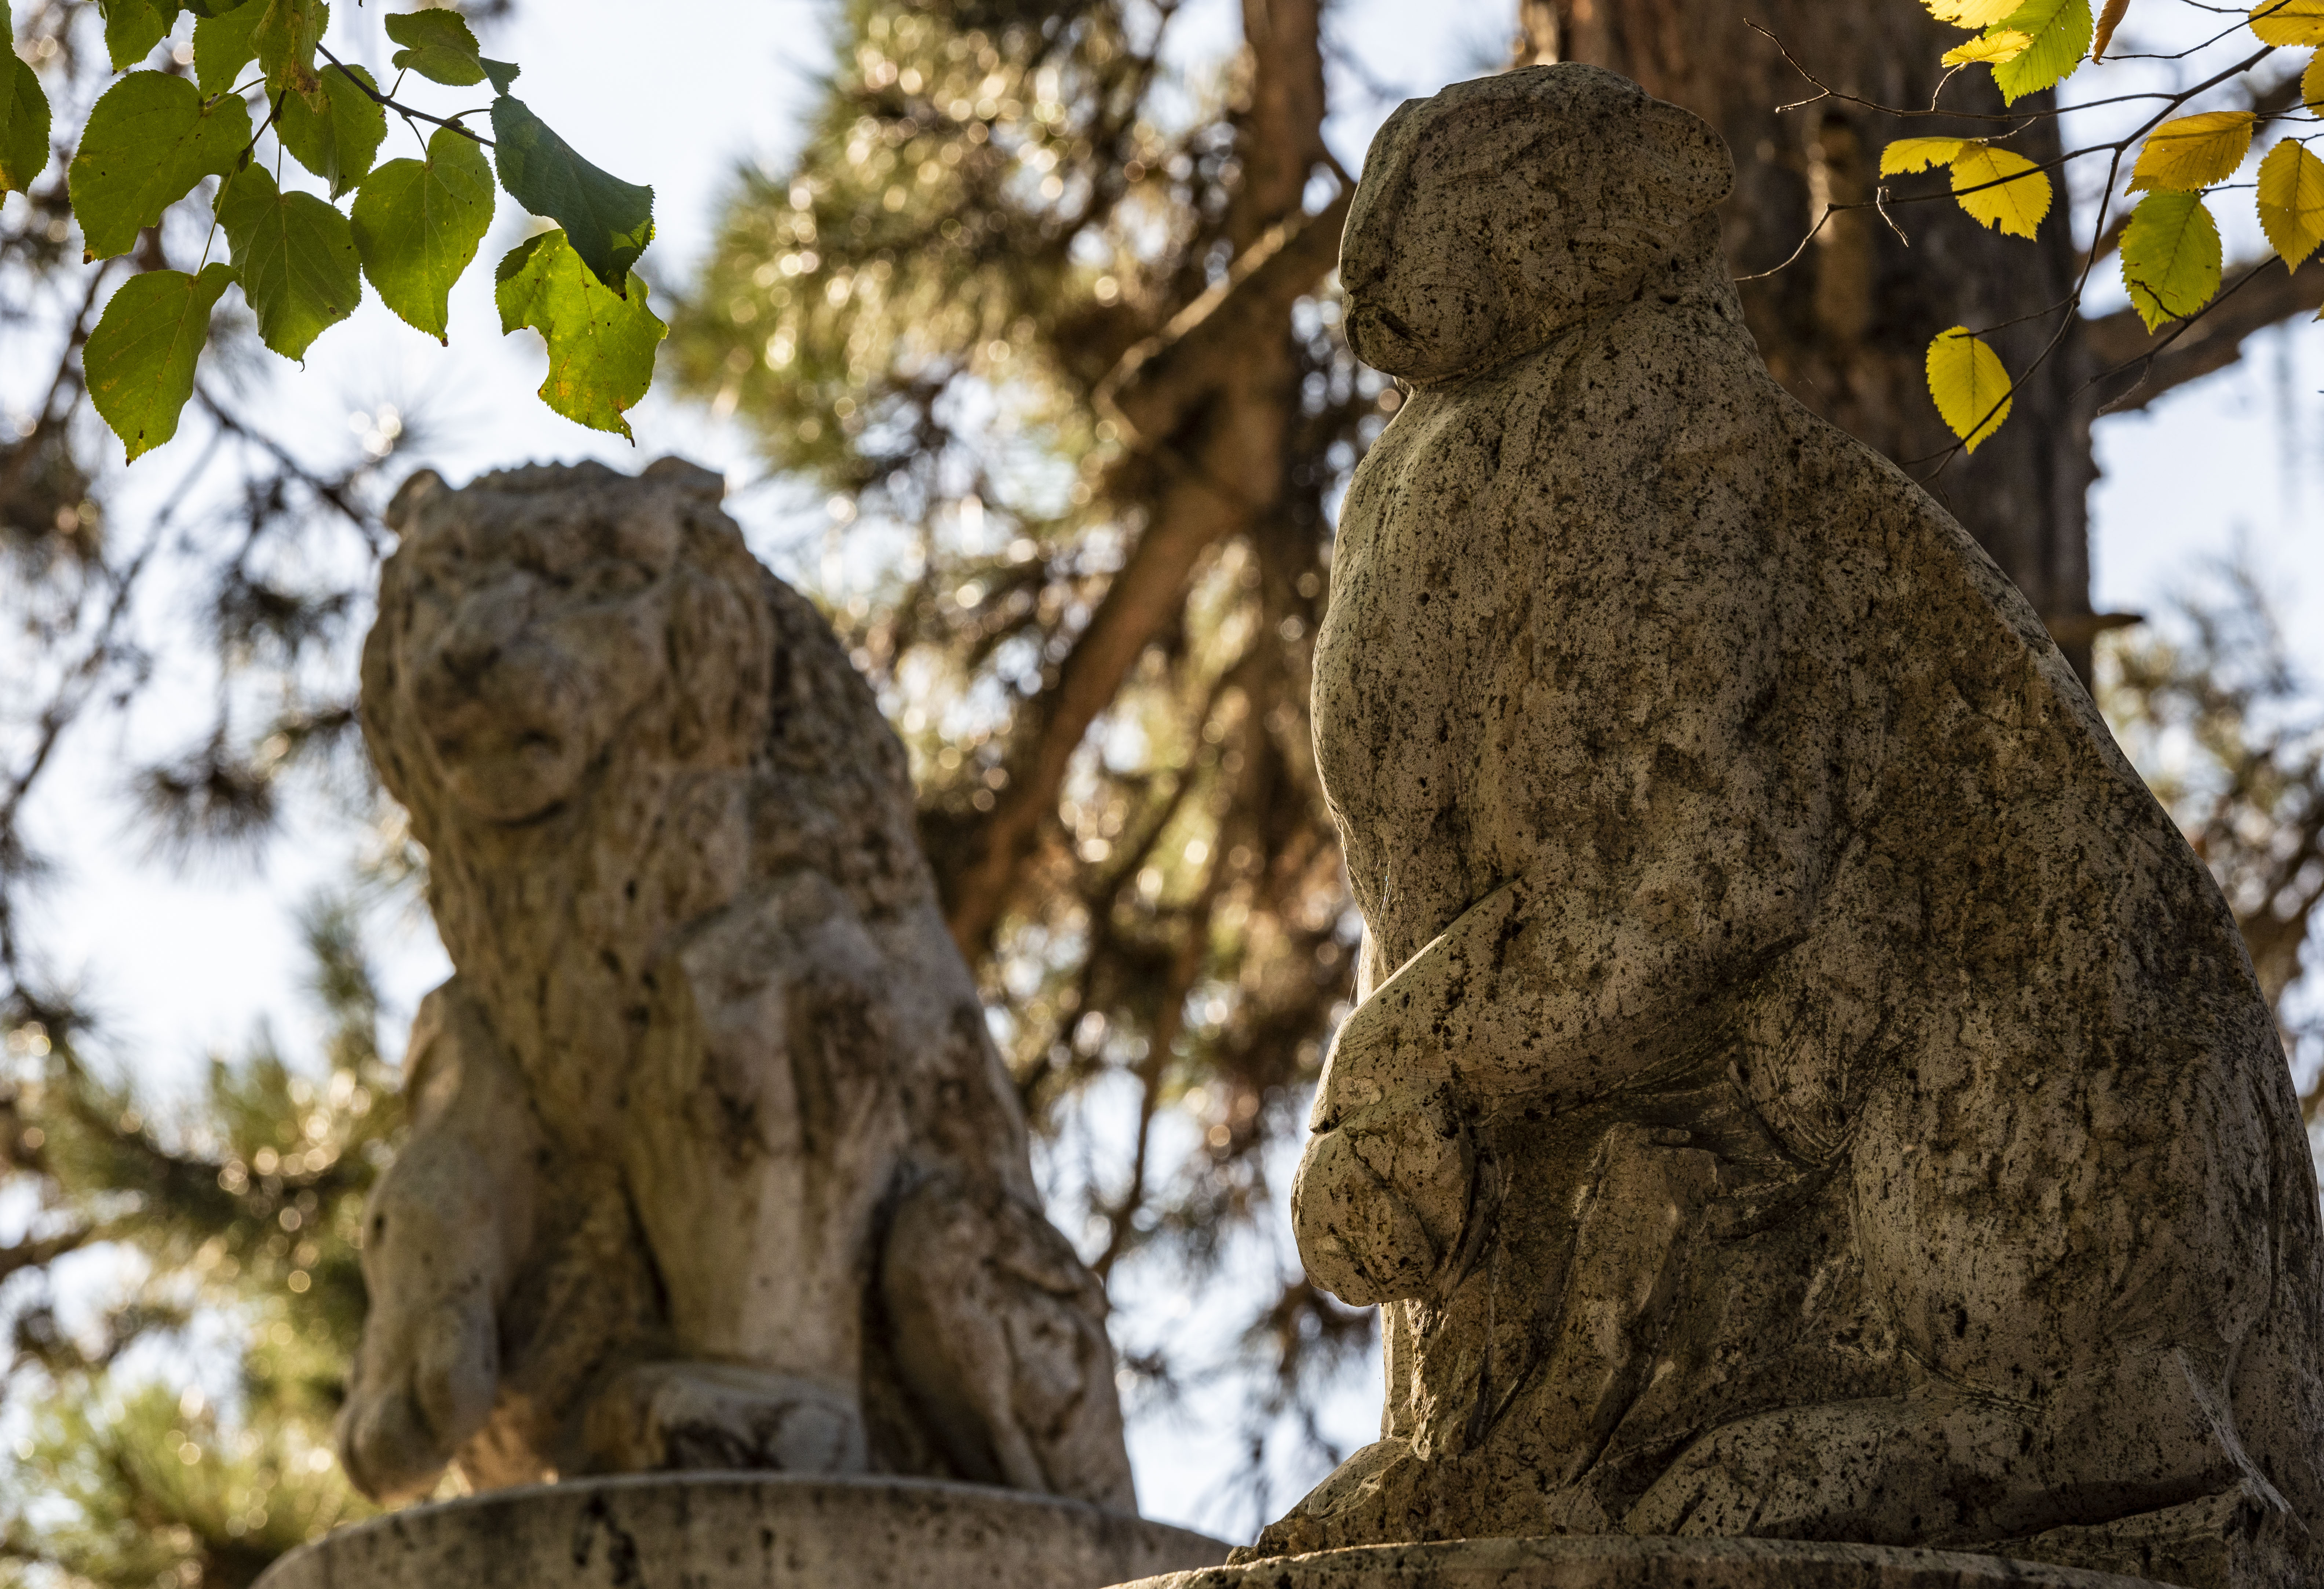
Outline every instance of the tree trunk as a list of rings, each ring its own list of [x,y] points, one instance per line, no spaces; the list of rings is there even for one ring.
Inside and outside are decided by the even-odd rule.
[[[2078,318],[2032,376],[2025,374],[2054,334],[2079,263],[2063,203],[2055,206],[2033,242],[1987,233],[1950,199],[1898,202],[1943,187],[1941,173],[1891,180],[1886,212],[1903,237],[1873,209],[1837,212],[1801,247],[1826,205],[1874,198],[1881,148],[1897,135],[1985,134],[1991,125],[1886,115],[1849,99],[1897,107],[1927,106],[1942,74],[1937,58],[1960,38],[1911,0],[1765,0],[1748,10],[1735,0],[1520,0],[1518,61],[1565,59],[1605,66],[1706,118],[1726,136],[1738,170],[1723,230],[1728,260],[1738,277],[1775,272],[1741,284],[1750,328],[1773,375],[1802,402],[1898,462],[1940,497],[2028,597],[2085,680],[2098,620],[2089,603],[2086,494],[2096,475],[2089,432],[2096,402],[2084,386],[2094,369]],[[1984,334],[2021,381],[2007,423],[1972,456],[1933,463],[1953,442],[1927,394],[1923,357],[1932,337],[1957,324]],[[2002,110],[1985,68],[1969,68],[1943,90],[1948,109]],[[2010,146],[2040,162],[2060,152],[2056,123],[2041,123]],[[1784,58],[1784,48],[1836,96],[1826,97]]]

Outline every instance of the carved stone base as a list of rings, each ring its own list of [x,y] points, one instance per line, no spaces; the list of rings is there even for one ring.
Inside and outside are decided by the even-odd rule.
[[[1355,1547],[1173,1573],[1123,1585],[1120,1589],[2159,1589],[2151,1581],[1987,1556],[1875,1546],[1726,1538],[1592,1537],[1481,1539]]]
[[[500,1492],[451,1502],[417,1507],[335,1532],[285,1557],[259,1579],[259,1589],[1087,1589],[1222,1561],[1228,1546],[1199,1534],[1056,1498],[971,1485],[896,1479],[801,1479],[775,1474],[687,1474],[586,1480]]]

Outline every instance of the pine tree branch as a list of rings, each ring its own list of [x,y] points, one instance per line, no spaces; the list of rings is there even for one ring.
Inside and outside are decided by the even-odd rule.
[[[2141,410],[2173,389],[2229,365],[2241,357],[2243,341],[2255,333],[2300,314],[2314,314],[2324,302],[2324,265],[2312,259],[2296,274],[2268,266],[2268,262],[2239,262],[2223,273],[2230,282],[2259,267],[2259,274],[2244,289],[2218,301],[2199,320],[2173,336],[2174,327],[2149,334],[2135,309],[2126,309],[2085,321],[2084,333],[2092,356],[2103,365],[2118,368],[2107,386],[2122,393],[2105,406],[2107,413]],[[2134,367],[2153,356],[2142,373]]]
[[[1104,382],[1098,401],[1150,453],[1159,486],[1144,531],[1084,630],[1038,695],[1019,712],[1002,762],[1009,775],[991,808],[936,853],[950,930],[972,963],[982,959],[1056,805],[1074,753],[1148,644],[1182,611],[1187,585],[1204,551],[1273,506],[1282,488],[1284,445],[1298,399],[1289,371],[1289,309],[1333,267],[1352,182],[1319,215],[1303,219],[1300,205],[1309,173],[1330,158],[1323,142],[1321,0],[1245,0],[1245,20],[1253,72],[1250,109],[1238,118],[1238,149],[1246,152],[1245,179],[1231,205],[1224,234],[1243,243],[1225,284],[1200,296]]]
[[[21,1270],[40,1268],[100,1238],[100,1226],[86,1224],[48,1237],[26,1240],[0,1249],[0,1282]]]
[[[1093,399],[1102,416],[1114,420],[1130,444],[1153,444],[1172,434],[1248,353],[1252,339],[1279,327],[1293,303],[1334,269],[1353,189],[1346,187],[1321,213],[1278,221],[1237,260],[1224,281],[1173,318],[1160,333],[1131,348],[1097,389]]]

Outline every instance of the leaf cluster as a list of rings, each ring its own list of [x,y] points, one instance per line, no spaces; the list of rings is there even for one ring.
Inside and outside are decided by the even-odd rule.
[[[470,24],[455,10],[425,9],[383,18],[397,79],[384,90],[364,67],[340,62],[322,43],[330,9],[322,0],[106,0],[106,42],[117,79],[97,99],[71,146],[65,185],[88,264],[131,254],[172,207],[209,195],[211,243],[192,272],[152,261],[115,291],[84,352],[85,378],[94,407],[134,459],[174,438],[221,300],[234,289],[254,314],[264,346],[300,361],[319,334],[354,313],[368,287],[405,322],[444,341],[450,289],[470,265],[493,217],[495,183],[533,214],[559,226],[566,248],[520,245],[546,287],[513,319],[503,305],[503,332],[530,327],[549,340],[551,371],[540,393],[553,410],[588,426],[629,434],[622,413],[644,394],[663,330],[632,269],[652,238],[651,189],[621,181],[586,160],[509,92],[520,68],[484,56]],[[0,195],[32,189],[49,164],[52,112],[38,73],[12,51],[0,65]],[[491,138],[467,125],[473,109],[438,115],[400,97],[411,79],[456,88],[489,83]],[[392,113],[414,132],[431,124],[420,157],[379,161]],[[576,336],[571,317],[549,306],[594,290],[603,300]],[[162,69],[141,65],[184,23],[190,38]],[[322,186],[319,193],[282,187],[284,156]],[[229,259],[212,260],[221,233]]]
[[[2236,66],[2183,92],[2162,96],[2164,106],[2124,139],[2070,152],[2049,166],[2107,156],[2108,204],[2126,161],[2131,169],[2125,196],[2140,195],[2117,233],[2102,214],[2089,263],[2094,266],[2105,243],[2116,247],[2124,288],[2149,332],[2190,322],[2219,298],[2223,275],[2222,240],[2209,202],[2246,164],[2263,117],[2253,108],[2173,113],[2209,90],[2248,73],[2279,49],[2310,49],[2291,119],[2313,125],[2324,115],[2324,0],[2259,0],[2235,27],[2261,48]],[[2100,60],[2129,6],[2118,0],[2095,23],[2086,0],[1923,0],[1937,19],[1975,30],[1977,36],[1942,57],[1950,69],[1986,66],[2008,104],[2057,87],[2088,61]],[[1944,168],[1959,204],[1980,223],[2009,235],[2032,238],[2052,207],[2052,187],[2045,168],[2004,146],[2034,117],[1998,138],[1914,136],[1891,141],[1880,159],[1883,177]],[[2274,143],[2258,166],[2254,203],[2262,229],[2286,269],[2296,270],[2324,244],[2324,161],[2310,146],[2320,134],[2293,131]],[[2006,418],[2014,386],[1999,359],[1970,328],[1954,326],[1932,339],[1926,356],[1930,391],[1941,417],[1969,451],[1991,436]],[[2062,309],[2069,317],[2080,307],[2080,287]]]

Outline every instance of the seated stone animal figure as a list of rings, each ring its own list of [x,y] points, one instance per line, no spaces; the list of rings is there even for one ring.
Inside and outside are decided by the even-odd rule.
[[[1387,1305],[1384,1431],[1263,1537],[1250,1557],[1385,1541],[1580,1532],[1731,1535],[1965,1548],[2218,1587],[2314,1582],[2323,1444],[2317,1186],[2277,1033],[2219,891],[2133,771],[2029,606],[1955,522],[1900,471],[1788,398],[1757,360],[1715,241],[1732,165],[1710,127],[1608,72],[1570,64],[1515,71],[1403,106],[1377,136],[1348,222],[1341,269],[1355,351],[1413,389],[1354,476],[1339,533],[1314,684],[1319,762],[1370,934],[1362,997],[1329,1057],[1295,1201],[1308,1269],[1345,1300]]]
[[[586,1473],[705,1467],[914,1474],[979,1481],[1133,1509],[1102,1289],[1038,1210],[1022,1118],[917,841],[904,752],[822,618],[750,556],[711,474],[668,458],[633,480],[593,465],[493,474],[457,492],[423,473],[401,491],[388,515],[400,535],[363,659],[362,723],[376,764],[429,853],[430,901],[456,974],[421,1007],[407,1064],[411,1133],[368,1207],[363,1265],[373,1302],[338,1437],[348,1474],[374,1497],[422,1494],[452,1461],[480,1488]]]

